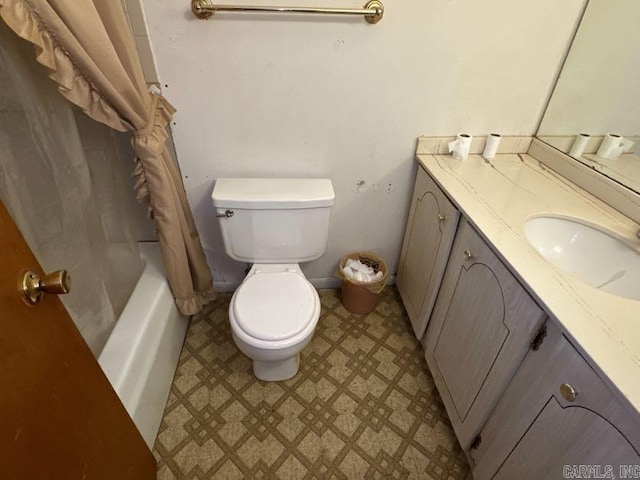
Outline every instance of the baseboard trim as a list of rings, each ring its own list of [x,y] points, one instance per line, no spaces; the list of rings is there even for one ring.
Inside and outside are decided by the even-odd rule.
[[[320,278],[312,278],[308,279],[313,286],[317,289],[335,289],[340,288],[342,281],[340,278],[334,277],[324,277]],[[213,285],[215,290],[219,292],[233,292],[239,286],[240,282],[214,282]],[[395,285],[396,275],[389,275],[387,282],[388,285]]]

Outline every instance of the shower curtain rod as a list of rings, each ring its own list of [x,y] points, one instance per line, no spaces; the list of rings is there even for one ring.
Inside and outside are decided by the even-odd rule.
[[[370,24],[378,23],[382,19],[384,12],[384,7],[380,0],[369,0],[362,9],[322,8],[324,7],[298,7],[286,6],[282,7],[274,6],[242,5],[214,5],[211,0],[192,0],[191,4],[192,10],[196,17],[203,19],[208,19],[216,13],[220,11],[237,12],[265,12],[288,13],[321,14],[348,15],[363,15],[366,22]]]

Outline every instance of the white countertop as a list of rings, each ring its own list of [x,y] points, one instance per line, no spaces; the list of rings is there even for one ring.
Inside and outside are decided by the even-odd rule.
[[[612,383],[621,399],[625,399],[636,412],[640,412],[640,302],[622,298],[601,291],[587,285],[543,259],[527,241],[522,226],[528,218],[542,214],[559,214],[583,219],[602,226],[640,245],[635,235],[638,225],[587,192],[546,167],[528,154],[502,154],[487,163],[480,155],[471,155],[467,160],[458,161],[447,155],[417,155],[418,161],[431,175],[469,220],[510,266],[512,270],[544,310],[557,321],[574,344],[583,351],[597,371]]]

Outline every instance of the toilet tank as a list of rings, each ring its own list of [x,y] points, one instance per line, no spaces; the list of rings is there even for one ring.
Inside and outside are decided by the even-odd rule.
[[[321,257],[326,250],[328,237],[330,212],[335,196],[330,179],[219,178],[215,184],[212,195],[212,199],[221,229],[226,253],[235,260],[251,263],[297,263],[310,261]]]

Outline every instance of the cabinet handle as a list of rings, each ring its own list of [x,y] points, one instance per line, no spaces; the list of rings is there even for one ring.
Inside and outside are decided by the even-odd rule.
[[[469,250],[465,250],[464,253],[464,260],[467,261],[474,257],[473,256],[471,252]]]
[[[568,401],[573,403],[578,395],[578,391],[575,389],[570,385],[566,383],[562,383],[560,387],[560,392],[563,398]]]
[[[440,214],[438,214],[437,217],[439,221],[444,221],[446,217],[444,215]]]

